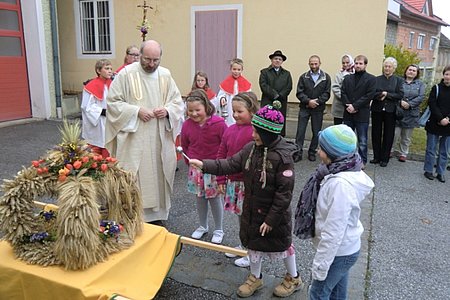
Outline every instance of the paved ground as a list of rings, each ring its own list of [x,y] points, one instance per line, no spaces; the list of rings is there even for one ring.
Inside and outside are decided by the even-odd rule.
[[[363,204],[362,220],[366,230],[363,237],[363,246],[360,258],[351,273],[350,286],[350,299],[450,299],[450,261],[449,257],[450,241],[449,235],[450,221],[449,214],[450,182],[441,183],[436,180],[430,181],[423,177],[422,163],[415,161],[401,163],[393,159],[385,169],[368,164],[366,171],[375,180],[375,188],[372,194]],[[247,275],[248,270],[234,267],[233,260],[226,258],[223,254],[185,245],[182,252],[176,260],[156,299],[236,299],[235,290]],[[29,165],[30,161],[37,158],[60,140],[57,128],[62,123],[57,121],[40,121],[26,124],[17,123],[11,126],[0,122],[0,179],[11,178],[24,165]],[[173,198],[173,208],[166,226],[172,232],[187,236],[197,227],[197,221],[194,200],[186,191],[186,165],[179,163],[180,170],[176,173],[175,192]],[[282,262],[271,263],[264,260],[263,267],[265,286],[252,299],[270,299],[273,287],[280,281],[285,272]],[[294,238],[297,254],[297,264],[302,278],[309,283],[310,277],[309,270],[314,253],[310,242]],[[300,191],[310,174],[315,170],[317,163],[302,161],[296,164],[296,183],[292,207],[295,208]],[[225,234],[224,244],[233,246],[238,244],[237,227],[237,220],[234,215],[225,213]],[[293,295],[289,299],[306,299],[306,289]],[[208,235],[204,240],[209,240],[212,235]],[[211,217],[209,226],[213,226]]]

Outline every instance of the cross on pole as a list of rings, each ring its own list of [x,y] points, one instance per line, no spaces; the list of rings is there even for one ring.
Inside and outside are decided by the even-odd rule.
[[[143,4],[141,5],[137,5],[138,8],[142,8],[143,12],[143,17],[141,26],[138,26],[138,28],[142,34],[142,41],[145,41],[145,38],[149,30],[149,28],[147,16],[147,12],[149,8],[152,9],[154,8],[148,5],[146,0],[143,0]]]

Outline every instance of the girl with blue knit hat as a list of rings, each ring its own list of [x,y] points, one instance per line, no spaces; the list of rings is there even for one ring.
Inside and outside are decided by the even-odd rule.
[[[307,182],[301,194],[296,211],[294,233],[301,239],[313,238],[313,243],[317,251],[314,257],[312,268],[312,280],[309,299],[347,299],[347,287],[349,270],[357,260],[361,244],[360,237],[364,229],[359,219],[361,210],[359,204],[370,193],[374,186],[373,180],[362,171],[363,163],[357,151],[357,138],[353,130],[346,125],[333,125],[319,133],[319,156],[322,162]]]
[[[297,149],[295,144],[286,140],[280,135],[284,122],[284,117],[278,109],[282,107],[280,101],[274,101],[273,105],[266,105],[253,115],[252,121],[254,141],[249,143],[240,151],[228,159],[206,160],[190,160],[190,164],[198,168],[202,168],[204,172],[219,175],[232,174],[242,172],[244,180],[245,193],[241,218],[240,237],[242,245],[247,248],[250,262],[250,273],[247,279],[238,289],[237,293],[239,297],[250,297],[259,289],[263,287],[263,280],[261,272],[262,259],[266,257],[270,259],[283,259],[287,272],[281,284],[276,287],[273,293],[279,297],[286,297],[302,288],[303,284],[296,267],[295,250],[292,241],[292,231],[290,206],[295,179],[293,154]]]

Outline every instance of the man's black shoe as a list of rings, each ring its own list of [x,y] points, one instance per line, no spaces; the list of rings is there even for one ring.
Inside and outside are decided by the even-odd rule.
[[[313,162],[316,161],[316,156],[313,154],[309,154],[308,156],[308,160]]]
[[[381,162],[377,159],[373,159],[371,160],[370,161],[371,164],[377,164]]]
[[[450,165],[449,165],[446,167],[447,171],[450,171]]]
[[[387,167],[388,163],[383,161],[380,162],[380,167]]]
[[[432,180],[434,180],[434,178],[433,174],[429,172],[425,172],[424,175],[427,179]]]
[[[438,174],[436,177],[438,180],[439,181],[443,183],[445,183],[445,179],[444,175]]]

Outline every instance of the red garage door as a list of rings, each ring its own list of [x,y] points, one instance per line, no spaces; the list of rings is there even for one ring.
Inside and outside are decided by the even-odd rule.
[[[31,113],[29,91],[25,52],[23,34],[22,19],[19,0],[0,0],[0,121],[4,121],[31,117]]]

